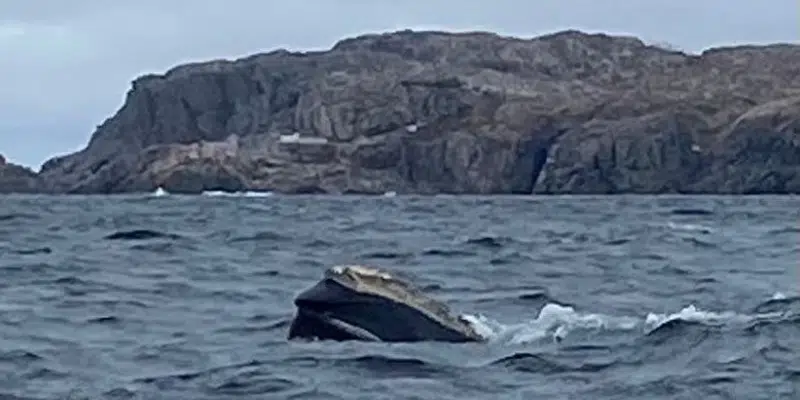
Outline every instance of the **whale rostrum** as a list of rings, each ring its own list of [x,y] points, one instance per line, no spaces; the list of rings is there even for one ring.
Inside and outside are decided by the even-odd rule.
[[[453,342],[476,342],[485,340],[463,317],[454,315],[447,305],[428,296],[412,284],[389,273],[375,268],[357,265],[341,265],[327,269],[319,282],[297,295],[294,301],[297,312],[289,330],[288,339],[354,340],[396,342],[440,341]]]

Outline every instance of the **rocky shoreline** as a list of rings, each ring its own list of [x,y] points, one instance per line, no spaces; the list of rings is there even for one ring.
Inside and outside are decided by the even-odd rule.
[[[526,40],[479,32],[459,33],[402,31],[344,39],[327,51],[302,53],[279,50],[232,61],[215,61],[177,66],[164,74],[143,76],[134,80],[122,107],[98,127],[84,150],[46,161],[38,173],[12,164],[0,163],[0,192],[105,194],[154,191],[158,186],[176,194],[209,191],[268,191],[290,193],[551,194],[677,193],[751,194],[800,192],[800,45],[782,44],[717,48],[693,55],[649,45],[636,38],[565,31]]]

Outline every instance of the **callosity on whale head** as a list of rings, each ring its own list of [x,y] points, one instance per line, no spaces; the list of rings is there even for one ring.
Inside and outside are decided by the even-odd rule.
[[[377,269],[360,266],[336,266],[325,271],[323,278],[313,286],[299,294],[294,301],[297,312],[289,330],[288,339],[299,338],[329,340],[349,340],[399,342],[438,341],[455,342],[475,342],[484,340],[465,319],[452,315],[447,306],[425,295],[409,283]]]

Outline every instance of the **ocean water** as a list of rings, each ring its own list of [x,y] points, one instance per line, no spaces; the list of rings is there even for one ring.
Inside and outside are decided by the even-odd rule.
[[[800,197],[326,197],[166,196],[60,197],[8,196],[0,198],[0,398],[7,399],[710,399],[800,399]],[[467,317],[489,340],[479,344],[290,342],[285,339],[295,294],[316,282],[325,268],[346,262],[380,266],[411,280]]]

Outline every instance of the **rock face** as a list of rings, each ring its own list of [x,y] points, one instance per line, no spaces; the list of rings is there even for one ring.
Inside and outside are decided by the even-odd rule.
[[[268,190],[291,193],[517,193],[800,193],[800,46],[784,44],[716,48],[696,56],[647,45],[636,38],[567,31],[525,40],[485,33],[401,32],[347,38],[325,52],[295,53],[281,50],[233,61],[217,61],[179,66],[163,74],[136,78],[119,112],[100,125],[83,151],[46,161],[38,178],[43,189],[60,193],[104,193],[154,190],[158,185],[169,191],[196,192],[207,190]],[[318,139],[313,143],[279,140],[294,134]]]
[[[4,156],[0,154],[0,194],[13,193],[34,193],[42,191],[41,183],[36,173],[28,168],[10,163],[8,163]]]
[[[447,306],[425,295],[411,284],[377,269],[360,266],[337,266],[327,270],[322,280],[297,296],[294,302],[297,308],[297,313],[289,329],[288,338],[401,342],[437,341],[458,342],[475,342],[484,340],[467,321],[452,314]]]

